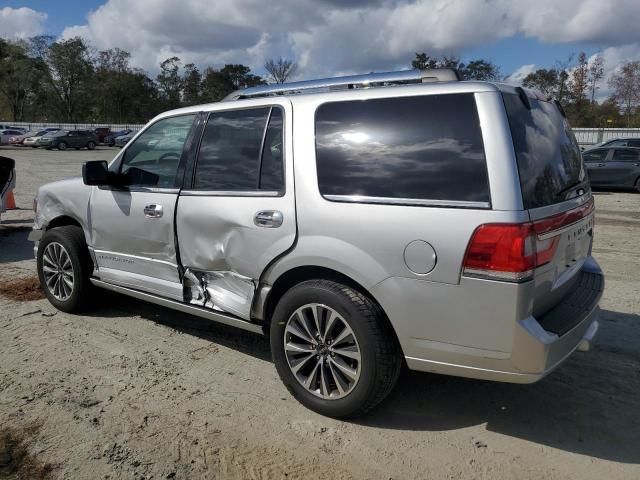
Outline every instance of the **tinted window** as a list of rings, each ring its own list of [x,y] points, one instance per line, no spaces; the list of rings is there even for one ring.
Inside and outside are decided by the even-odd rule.
[[[622,149],[616,149],[613,154],[612,161],[625,161],[636,162],[640,161],[640,150]]]
[[[490,202],[490,198],[484,153],[477,111],[472,94],[441,95],[328,103],[319,107],[316,114],[316,146],[318,179],[320,191],[323,195],[353,195],[399,199]]]
[[[640,140],[630,140],[627,142],[628,146],[633,147],[640,147]]]
[[[608,143],[607,142],[607,146],[612,147],[616,147],[627,146],[627,141],[625,140],[615,140]]]
[[[263,190],[282,191],[284,183],[283,166],[283,121],[281,109],[273,108],[264,143],[264,150],[262,156],[262,160],[260,182],[259,188]]]
[[[210,115],[204,132],[198,156],[193,188],[202,190],[233,191],[280,190],[283,182],[282,165],[282,114],[279,108],[266,107],[257,109],[217,112]],[[269,125],[265,133],[268,120]]]
[[[160,120],[149,127],[132,143],[128,146],[123,159],[121,173],[126,174],[132,167],[158,175],[159,179],[155,186],[168,188],[174,186],[177,169],[186,139],[192,125],[195,115],[183,115]]]
[[[583,160],[586,162],[595,162],[604,161],[607,155],[608,150],[604,149],[606,150],[597,150],[585,152],[583,154]]]
[[[567,199],[569,195],[574,194],[569,187],[578,184],[586,179],[579,147],[567,122],[554,103],[529,98],[531,109],[527,108],[521,98],[515,94],[504,94],[503,96],[509,120],[519,172],[524,205],[526,209],[530,209],[558,203]]]

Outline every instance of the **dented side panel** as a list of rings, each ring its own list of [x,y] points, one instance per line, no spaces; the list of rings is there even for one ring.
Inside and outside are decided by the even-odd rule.
[[[269,98],[269,105],[280,107],[283,112],[284,147],[283,151],[284,175],[284,191],[281,195],[265,192],[210,192],[185,189],[180,193],[176,214],[176,227],[181,263],[185,270],[185,301],[231,313],[247,320],[251,318],[251,307],[262,273],[271,262],[294,245],[297,233],[297,228],[294,185],[292,135],[292,103],[287,99]],[[265,227],[256,217],[257,212],[276,212],[282,216],[282,224]],[[211,111],[238,109],[233,103],[221,103]],[[265,105],[264,99],[244,102],[242,108]]]

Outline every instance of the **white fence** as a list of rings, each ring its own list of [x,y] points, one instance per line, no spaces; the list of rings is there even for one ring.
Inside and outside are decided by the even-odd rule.
[[[574,128],[573,131],[579,144],[582,146],[588,146],[608,140],[617,138],[640,137],[640,128],[631,128],[627,129],[623,128],[610,128],[606,129],[596,128]]]

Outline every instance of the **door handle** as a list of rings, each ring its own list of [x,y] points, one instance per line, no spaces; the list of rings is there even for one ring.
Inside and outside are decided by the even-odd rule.
[[[283,222],[283,215],[280,211],[270,210],[265,211],[260,211],[255,214],[254,219],[254,224],[257,226],[267,228],[276,228],[281,226]]]
[[[599,167],[603,167],[606,165],[603,163],[599,163],[598,165]]]
[[[153,218],[157,218],[162,217],[163,214],[163,210],[162,205],[155,204],[151,204],[144,207],[144,214],[146,217]]]

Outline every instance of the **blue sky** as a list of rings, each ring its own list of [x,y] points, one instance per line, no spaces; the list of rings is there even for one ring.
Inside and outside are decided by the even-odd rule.
[[[244,62],[260,72],[265,59],[283,56],[299,61],[299,78],[387,69],[408,65],[417,50],[433,54],[458,54],[463,60],[486,58],[497,64],[504,75],[555,66],[557,61],[566,61],[571,54],[584,51],[590,56],[603,51],[607,71],[612,72],[622,62],[640,58],[640,0],[537,0],[533,2],[506,0],[304,0],[134,0],[7,0],[0,3],[0,36],[27,36],[34,33],[48,33],[65,37],[81,35],[99,49],[121,47],[133,53],[132,62],[153,74],[161,60],[173,55],[202,66]]]

